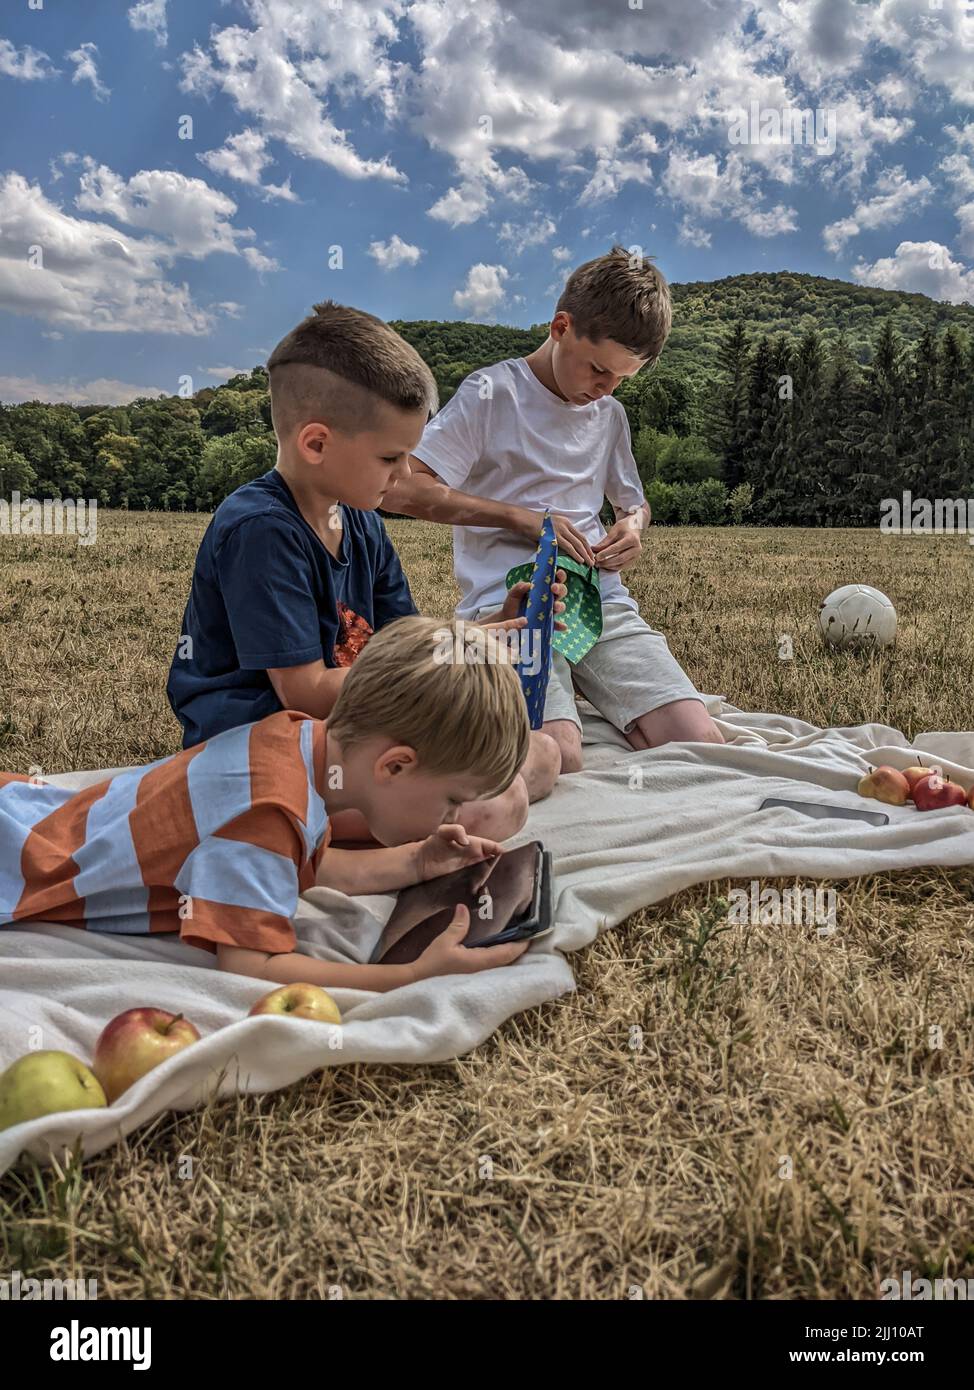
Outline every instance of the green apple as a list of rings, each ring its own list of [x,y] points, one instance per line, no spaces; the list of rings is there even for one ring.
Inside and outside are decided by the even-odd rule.
[[[324,989],[311,984],[296,983],[279,987],[258,1000],[250,1010],[250,1016],[275,1014],[335,1024],[341,1024],[341,1015],[333,999]]]
[[[54,1050],[43,1050],[26,1054],[13,1063],[0,1077],[0,1130],[47,1114],[106,1106],[107,1102],[103,1089],[89,1068],[77,1058],[66,1052]]]

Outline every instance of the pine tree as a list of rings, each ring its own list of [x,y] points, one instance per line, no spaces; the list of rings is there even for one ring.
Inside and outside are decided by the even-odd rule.
[[[706,413],[705,428],[708,441],[722,459],[722,475],[730,490],[744,480],[744,442],[749,344],[743,320],[739,320],[726,336],[719,349],[717,360],[718,381],[715,387],[712,408]]]

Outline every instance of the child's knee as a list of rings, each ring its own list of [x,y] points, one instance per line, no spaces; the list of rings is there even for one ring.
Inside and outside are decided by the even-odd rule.
[[[569,773],[581,771],[583,767],[582,754],[581,731],[572,721],[562,720],[546,725],[543,732],[555,742],[559,752],[559,773]]]
[[[499,796],[483,801],[468,803],[463,809],[458,819],[468,833],[499,841],[503,841],[518,832],[524,825],[528,817],[529,803],[528,789],[522,776],[518,774],[509,788]]]
[[[531,734],[530,752],[522,770],[522,775],[526,784],[530,800],[534,801],[542,799],[550,794],[561,771],[562,761],[561,749],[555,739],[542,731],[536,731]]]

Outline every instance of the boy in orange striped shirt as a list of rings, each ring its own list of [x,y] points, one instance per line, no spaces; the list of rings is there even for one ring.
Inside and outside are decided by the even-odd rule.
[[[470,916],[460,907],[452,925],[411,965],[335,964],[299,954],[292,919],[300,893],[319,883],[352,895],[389,892],[502,853],[496,842],[468,834],[456,821],[461,805],[497,795],[511,785],[528,752],[529,724],[519,681],[506,650],[481,629],[417,616],[398,619],[373,637],[349,672],[328,722],[287,710],[222,733],[183,752],[76,792],[0,773],[0,925],[41,920],[119,934],[178,933],[184,941],[216,954],[219,968],[283,984],[297,981],[382,991],[432,975],[470,972],[512,962],[526,947],[525,942],[469,950],[463,944]],[[329,818],[351,809],[360,812],[383,849],[330,849]]]

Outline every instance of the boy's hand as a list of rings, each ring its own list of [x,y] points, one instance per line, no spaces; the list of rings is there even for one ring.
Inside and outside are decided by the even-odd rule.
[[[502,846],[494,841],[468,834],[464,827],[456,823],[441,826],[417,847],[417,870],[420,882],[438,877],[478,862],[492,860],[503,853]]]
[[[552,514],[552,522],[560,551],[579,563],[592,567],[596,562],[592,547],[584,535],[567,517]],[[525,510],[519,513],[519,524],[515,533],[536,544],[540,535],[544,514]]]
[[[526,617],[519,615],[521,604],[526,598],[530,589],[530,581],[522,581],[513,585],[508,592],[502,607],[496,614],[488,615],[479,620],[484,627],[509,630],[523,628],[527,621]],[[567,593],[566,572],[558,568],[552,588],[555,615],[564,612],[565,608],[564,598]],[[566,631],[564,622],[558,620],[557,615],[554,621],[554,629]]]
[[[641,553],[642,545],[639,528],[629,516],[616,521],[608,531],[605,537],[593,547],[596,557],[596,564],[600,569],[608,571],[618,571],[634,563]]]
[[[469,909],[462,905],[457,905],[452,922],[427,948],[412,965],[412,980],[444,975],[473,973],[483,970],[512,963],[527,949],[529,942],[515,942],[486,947],[468,947],[463,944],[470,925]]]

